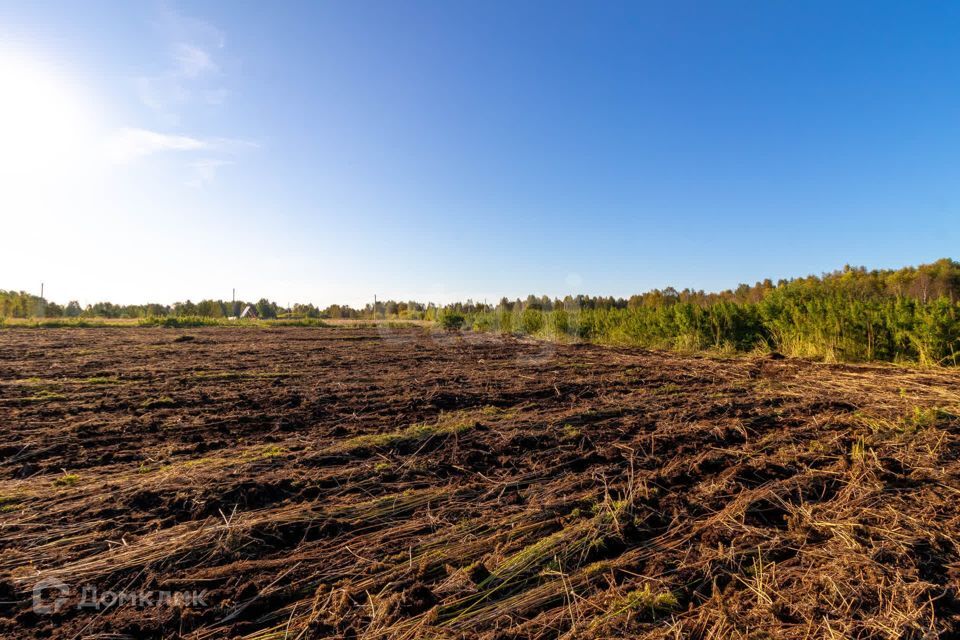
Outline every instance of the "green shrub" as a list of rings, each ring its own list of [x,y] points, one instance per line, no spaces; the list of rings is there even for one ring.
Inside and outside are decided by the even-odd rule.
[[[479,316],[475,317],[472,326],[474,331],[483,332],[487,332],[492,330],[493,326],[493,322],[488,316],[484,315]]]
[[[440,319],[441,326],[448,331],[458,331],[464,324],[466,319],[464,315],[458,312],[447,312],[442,315]]]
[[[537,334],[543,329],[544,323],[544,317],[542,312],[536,309],[528,308],[523,311],[521,318],[521,328],[524,333],[529,334]]]
[[[138,326],[154,326],[170,328],[183,328],[209,326],[215,326],[224,323],[214,318],[192,316],[174,317],[176,316],[160,317],[150,316],[138,320]]]
[[[501,333],[513,333],[513,316],[511,312],[504,308],[499,311],[497,319],[497,325]]]

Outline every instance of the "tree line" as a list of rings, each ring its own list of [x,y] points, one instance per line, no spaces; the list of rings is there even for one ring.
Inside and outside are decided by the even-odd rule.
[[[122,305],[109,302],[99,302],[82,306],[75,300],[62,305],[23,291],[10,291],[0,290],[0,318],[104,318],[108,319],[177,318],[191,317],[216,319],[240,316],[248,306],[260,319],[294,318],[325,319],[364,319],[385,318],[433,320],[441,313],[441,308],[436,305],[409,301],[387,301],[370,304],[358,309],[346,305],[334,304],[322,309],[312,304],[299,303],[284,307],[264,297],[255,302],[205,299],[198,302],[187,301],[170,304],[150,303],[144,304]],[[470,303],[465,307],[472,310],[478,309]]]
[[[531,295],[524,299],[502,299],[494,305],[469,300],[442,306],[414,301],[384,301],[358,308],[335,304],[322,309],[308,303],[282,307],[264,298],[256,302],[188,301],[174,304],[116,305],[105,301],[82,307],[74,300],[62,306],[23,292],[0,291],[0,317],[146,318],[183,317],[222,318],[238,316],[248,304],[260,318],[313,318],[447,320],[445,326],[465,325],[474,330],[525,334],[557,340],[586,340],[602,343],[689,350],[751,351],[772,349],[791,355],[834,360],[878,360],[957,364],[960,351],[960,263],[944,258],[930,264],[893,270],[873,270],[849,266],[831,273],[774,282],[767,280],[719,292],[685,289],[658,289],[625,298],[581,295],[558,298]]]

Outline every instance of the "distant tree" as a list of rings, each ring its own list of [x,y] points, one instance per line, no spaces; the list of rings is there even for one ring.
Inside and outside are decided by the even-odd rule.
[[[190,316],[194,316],[198,315],[197,309],[197,305],[188,299],[186,302],[180,303],[176,303],[174,306],[176,315],[180,317]]]
[[[255,305],[258,317],[262,319],[274,319],[278,316],[277,304],[262,297]]]
[[[313,304],[298,304],[293,305],[292,313],[295,317],[316,318],[320,318],[320,311]]]
[[[143,316],[149,316],[162,317],[170,314],[170,307],[156,303],[149,303],[143,307]]]
[[[224,316],[224,306],[222,301],[208,300],[203,300],[197,304],[196,314],[203,317],[216,318],[220,318]]]

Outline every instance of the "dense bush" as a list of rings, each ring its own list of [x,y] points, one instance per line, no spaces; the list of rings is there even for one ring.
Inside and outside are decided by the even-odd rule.
[[[850,268],[818,278],[811,277],[776,283],[765,282],[715,294],[667,289],[623,299],[579,297],[553,301],[531,296],[525,301],[502,301],[496,310],[479,310],[471,315],[474,327],[509,333],[521,333],[559,340],[581,339],[595,342],[665,349],[743,351],[774,349],[789,355],[835,361],[907,361],[928,364],[960,364],[960,264],[947,259],[930,265],[893,271],[871,271]]]
[[[536,334],[540,332],[544,325],[544,320],[543,313],[539,310],[531,308],[527,308],[522,312],[520,326],[523,332],[529,334]]]
[[[440,320],[441,326],[448,331],[457,331],[463,326],[466,320],[465,316],[463,314],[453,311],[449,311],[440,316]]]
[[[773,349],[790,355],[836,361],[863,361],[867,360],[912,361],[928,364],[957,364],[960,350],[960,304],[947,298],[938,298],[927,303],[902,299],[876,300],[853,300],[831,297],[801,299],[789,296],[789,292],[779,292],[759,303],[719,302],[702,306],[691,303],[677,303],[666,306],[650,307],[542,311],[526,309],[521,312],[519,322],[513,322],[515,314],[479,313],[472,318],[475,329],[523,333],[552,339],[582,339],[600,343],[684,350],[712,349],[743,352],[758,349]]]
[[[158,326],[172,328],[182,328],[191,327],[214,326],[222,323],[216,319],[207,317],[193,316],[185,317],[150,317],[142,318],[137,322],[141,326]]]

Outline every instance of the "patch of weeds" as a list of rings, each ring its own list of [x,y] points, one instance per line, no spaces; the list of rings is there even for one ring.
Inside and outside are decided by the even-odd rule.
[[[72,379],[71,382],[88,385],[102,385],[119,384],[120,380],[115,377],[90,377],[88,378]]]
[[[507,409],[491,405],[482,406],[481,412],[483,415],[503,418],[508,419],[515,417],[518,412],[514,409]]]
[[[161,396],[161,397],[150,399],[144,402],[140,407],[147,410],[155,409],[176,407],[177,405],[175,400],[168,396]]]
[[[226,322],[211,318],[191,316],[177,317],[157,317],[151,316],[138,319],[137,325],[142,327],[146,326],[174,328],[184,328],[208,326],[215,326]]]
[[[429,424],[423,423],[413,425],[400,431],[380,434],[367,434],[354,437],[333,446],[331,450],[341,452],[365,448],[383,448],[396,446],[409,443],[422,441],[435,436],[445,436],[461,434],[473,428],[476,423],[467,421],[441,419],[438,423]]]
[[[209,457],[203,457],[185,461],[178,465],[183,468],[191,468],[212,465],[214,462],[223,461],[223,458]],[[164,468],[172,468],[177,465],[169,465]]]
[[[198,467],[211,467],[215,464],[228,462],[234,464],[238,464],[248,460],[241,456],[232,458],[229,462],[222,458],[212,457],[203,457],[161,464],[155,467],[148,467],[145,463],[141,463],[138,473],[147,473],[155,471],[161,473],[181,472],[190,469]]]
[[[552,559],[556,559],[557,551],[568,537],[573,529],[568,529],[555,532],[528,545],[509,556],[492,571],[490,576],[479,585],[482,588],[487,588],[495,584],[504,583],[533,568],[543,565]]]
[[[539,567],[546,567],[546,571],[568,571],[581,565],[594,550],[603,549],[610,541],[619,536],[620,522],[627,517],[630,506],[627,501],[606,500],[593,506],[593,515],[590,519],[573,520],[560,530],[539,539],[509,556],[492,571],[490,576],[480,587],[485,588],[491,585],[509,582]],[[596,567],[595,571],[602,571],[602,567]]]
[[[609,561],[604,560],[598,561],[586,566],[583,570],[586,575],[592,576],[607,572],[613,568],[613,564]]]
[[[289,451],[285,448],[278,445],[269,445],[261,449],[250,451],[245,454],[245,457],[249,456],[249,459],[253,461],[276,458],[286,455]]]
[[[71,487],[76,485],[80,480],[80,476],[76,474],[65,473],[53,482],[54,486],[61,487]]]
[[[654,393],[667,395],[677,393],[681,391],[681,386],[677,384],[673,383],[668,383],[654,389]]]
[[[560,440],[564,442],[570,442],[579,439],[582,434],[580,430],[568,423],[562,426]]]
[[[631,591],[624,596],[616,599],[610,608],[609,617],[614,617],[629,612],[634,612],[645,615],[652,619],[676,609],[679,605],[678,599],[672,592],[665,590],[656,592],[646,583],[642,588]]]
[[[391,463],[384,461],[379,461],[374,466],[374,471],[378,473],[383,473],[391,470],[393,465]]]
[[[856,418],[864,425],[869,428],[873,435],[884,436],[910,436],[928,429],[940,427],[946,422],[958,419],[957,415],[938,407],[914,407],[912,411],[895,420],[888,419],[857,413]]]
[[[48,390],[41,390],[31,396],[22,399],[28,402],[41,402],[58,400],[62,400],[66,399],[66,396],[60,393]]]
[[[0,513],[7,513],[18,510],[20,508],[20,504],[22,500],[20,497],[11,495],[0,495]]]
[[[938,426],[949,420],[957,418],[955,415],[938,407],[920,408],[922,407],[914,407],[914,411],[903,419],[905,425],[915,431]]]

